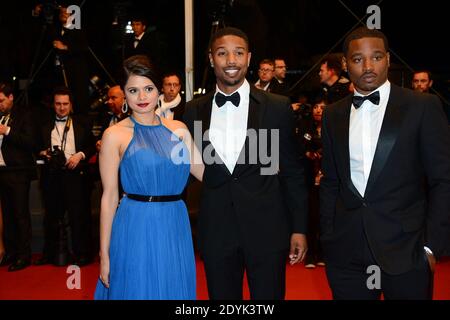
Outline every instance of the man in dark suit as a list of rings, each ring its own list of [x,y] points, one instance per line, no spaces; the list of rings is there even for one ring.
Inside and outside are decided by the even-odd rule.
[[[196,137],[196,142],[203,152],[203,159],[206,166],[204,175],[199,217],[199,245],[205,265],[209,297],[213,299],[242,299],[242,283],[245,270],[247,275],[251,299],[283,299],[285,294],[285,278],[286,258],[289,252],[291,265],[303,259],[307,249],[306,241],[307,197],[304,175],[294,137],[293,115],[287,98],[267,93],[252,87],[245,78],[251,55],[247,36],[240,29],[225,28],[219,30],[212,38],[209,57],[216,76],[216,91],[187,104],[184,119],[190,130]],[[202,143],[198,133],[207,136]],[[202,128],[198,130],[199,123]]]
[[[53,91],[55,116],[41,126],[40,135],[40,155],[47,160],[42,172],[43,197],[46,210],[44,221],[45,240],[43,256],[34,263],[38,265],[49,263],[63,265],[69,262],[63,258],[59,260],[58,256],[61,252],[59,247],[62,222],[67,209],[71,231],[72,252],[74,256],[72,263],[79,265],[84,265],[90,262],[91,255],[90,218],[91,220],[89,178],[87,173],[87,161],[93,154],[95,150],[91,126],[80,116],[72,116],[72,96],[71,91],[63,87]]]
[[[69,13],[66,6],[59,7],[59,20],[60,24],[56,24],[56,28],[50,28],[50,35],[52,44],[55,51],[55,63],[57,72],[58,86],[64,85],[68,86],[73,93],[74,97],[74,113],[88,114],[89,110],[89,75],[87,55],[89,49],[86,37],[82,30],[78,30],[74,28],[69,27]]]
[[[111,126],[128,117],[128,113],[123,113],[122,111],[125,100],[125,96],[123,91],[119,85],[117,85],[110,87],[107,94],[108,98],[106,102],[106,108],[100,111],[97,122],[100,127],[99,139],[101,139],[104,131]],[[101,140],[98,140],[96,144],[97,152],[100,152]]]
[[[146,55],[160,71],[165,70],[166,66],[167,52],[166,45],[162,39],[161,35],[154,27],[149,29],[147,19],[137,16],[132,19],[131,24],[133,31],[133,35],[125,40],[124,59],[134,55]]]
[[[33,124],[30,114],[27,110],[14,104],[14,98],[12,86],[5,83],[0,83],[0,144],[1,148],[0,155],[0,198],[3,214],[4,223],[6,255],[2,261],[2,265],[9,265],[8,271],[15,271],[20,270],[30,265],[31,253],[31,217],[29,207],[29,192],[31,179],[36,176],[33,154],[35,148]]]
[[[436,257],[442,252],[447,234],[450,209],[450,141],[449,132],[439,100],[434,96],[415,93],[411,90],[398,87],[388,81],[389,56],[387,39],[383,33],[363,27],[351,32],[344,42],[344,54],[343,63],[355,88],[354,97],[350,96],[325,109],[322,130],[323,152],[321,190],[321,238],[326,261],[328,280],[335,299],[379,299],[382,292],[386,299],[431,299],[432,276]],[[425,180],[428,185],[428,195],[425,186]]]

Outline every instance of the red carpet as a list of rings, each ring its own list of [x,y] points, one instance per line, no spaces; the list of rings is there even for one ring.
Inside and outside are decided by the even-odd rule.
[[[17,272],[8,272],[6,267],[0,268],[0,300],[13,300],[22,299],[31,300],[48,299],[73,300],[92,299],[98,275],[98,262],[91,265],[81,268],[81,289],[68,290],[66,283],[71,274],[66,273],[66,267],[42,266],[33,266]],[[320,267],[313,269],[305,269],[303,265],[289,266],[287,265],[286,300],[324,300],[331,299],[331,294],[326,279],[324,268]],[[438,263],[436,269],[434,289],[434,299],[441,300],[450,300],[450,258]],[[207,299],[207,291],[203,263],[197,258],[197,295],[199,300]],[[249,296],[248,289],[246,286],[243,294],[246,300]]]

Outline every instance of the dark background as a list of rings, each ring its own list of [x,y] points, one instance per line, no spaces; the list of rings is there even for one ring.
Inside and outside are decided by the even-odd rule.
[[[213,76],[206,63],[206,54],[213,21],[218,20],[221,26],[225,25],[236,26],[244,30],[249,35],[253,57],[249,77],[252,81],[258,60],[278,56],[285,57],[289,68],[289,78],[293,84],[303,77],[296,89],[300,89],[317,83],[317,70],[312,68],[321,56],[336,45],[332,52],[340,52],[342,37],[359,22],[345,7],[350,8],[358,17],[364,17],[367,7],[378,1],[354,0],[298,0],[294,1],[282,0],[271,1],[243,0],[228,1],[214,0],[194,0],[195,89],[204,84],[209,89],[213,84]],[[434,73],[436,88],[444,96],[448,95],[450,67],[448,60],[450,56],[448,40],[449,30],[447,14],[443,1],[429,0],[420,5],[390,0],[380,2],[382,31],[388,36],[392,53],[391,79],[399,85],[410,86],[411,69],[428,68]],[[118,38],[112,25],[114,20],[124,24],[135,11],[148,18],[150,26],[155,26],[168,42],[171,68],[184,75],[184,0],[158,0],[144,1],[122,0],[96,1],[64,0],[65,4],[82,4],[82,29],[87,35],[91,49],[109,72],[115,75],[120,66]],[[34,0],[3,3],[0,12],[0,78],[27,78],[31,61],[35,54],[39,36],[39,26],[28,24]],[[108,81],[103,69],[90,54],[89,59],[91,75],[96,74]],[[40,52],[38,60],[43,60],[45,53]]]

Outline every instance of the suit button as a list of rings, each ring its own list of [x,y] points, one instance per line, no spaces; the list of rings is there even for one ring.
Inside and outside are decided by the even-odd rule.
[[[367,207],[367,203],[365,202],[363,202],[362,205],[363,207]]]
[[[238,178],[236,177],[233,178],[234,181],[238,181]]]

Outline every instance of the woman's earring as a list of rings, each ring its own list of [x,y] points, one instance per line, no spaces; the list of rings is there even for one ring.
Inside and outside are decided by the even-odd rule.
[[[126,114],[128,111],[128,105],[126,101],[124,101],[124,102],[121,109],[122,113]]]

